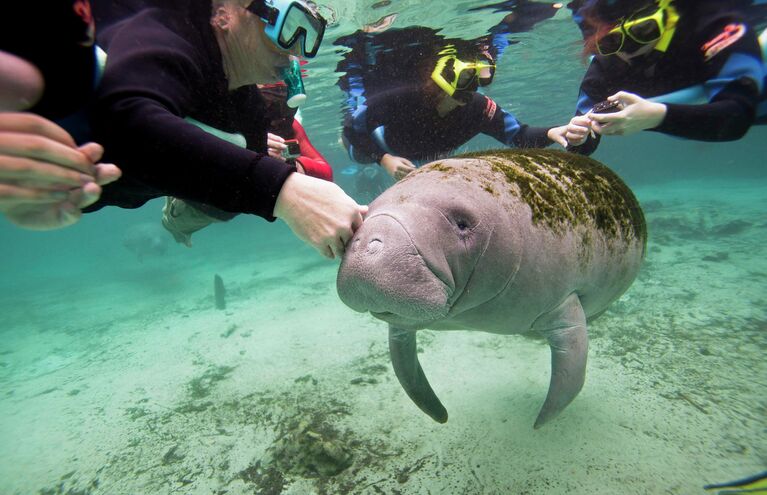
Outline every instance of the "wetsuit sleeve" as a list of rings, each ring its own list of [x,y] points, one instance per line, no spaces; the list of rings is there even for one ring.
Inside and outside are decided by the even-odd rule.
[[[480,99],[474,98],[471,103],[478,102],[482,106],[483,122],[482,132],[493,137],[500,142],[508,146],[523,148],[545,147],[552,144],[546,135],[549,128],[533,127],[520,123],[515,116],[501,108],[491,99],[482,95]]]
[[[317,151],[308,138],[303,127],[299,121],[294,119],[292,126],[295,138],[299,143],[301,154],[296,160],[302,165],[307,175],[329,181],[333,181],[333,173],[332,168],[323,156]]]
[[[257,214],[271,221],[276,199],[285,181],[295,168],[279,160],[228,143],[183,120],[194,98],[204,97],[193,93],[194,81],[202,81],[206,78],[193,56],[195,50],[174,38],[170,44],[150,43],[133,36],[118,37],[110,45],[107,65],[94,108],[91,121],[96,137],[125,174],[163,195],[170,195],[210,205],[226,211]],[[150,40],[163,38],[149,36]]]
[[[709,23],[705,29],[705,36],[698,37],[700,62],[704,68],[705,81],[702,85],[710,103],[699,105],[667,104],[667,116],[658,127],[652,130],[685,138],[706,141],[727,141],[739,139],[746,133],[754,121],[763,79],[761,53],[757,37],[752,28],[733,16],[719,18]]]
[[[589,66],[581,84],[576,109],[576,116],[584,115],[590,111],[596,103],[603,101],[610,95],[604,83],[607,80],[602,66],[598,58],[594,58]],[[568,146],[567,151],[585,155],[591,155],[597,148],[601,139],[601,135],[595,134],[593,138],[590,134],[584,143],[578,146]]]
[[[368,117],[369,108],[365,105],[360,105],[356,110],[345,117],[343,132],[343,142],[352,160],[358,163],[378,163],[385,153],[375,142],[369,130]]]

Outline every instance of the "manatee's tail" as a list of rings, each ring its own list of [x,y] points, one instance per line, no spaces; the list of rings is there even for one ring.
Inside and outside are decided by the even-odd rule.
[[[417,349],[416,332],[399,329],[390,325],[389,332],[389,344],[391,361],[397,378],[407,394],[420,409],[439,423],[445,423],[448,418],[448,413],[432,389],[424,373],[417,356]]]
[[[573,293],[555,309],[543,315],[535,322],[534,327],[545,335],[550,345],[552,358],[550,386],[547,396],[534,425],[535,430],[555,417],[578,395],[584,383],[588,348],[588,340],[586,318],[578,296]]]

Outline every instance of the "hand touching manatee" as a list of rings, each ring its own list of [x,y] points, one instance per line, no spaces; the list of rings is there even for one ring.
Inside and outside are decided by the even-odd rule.
[[[537,331],[548,339],[552,354],[551,380],[548,394],[535,423],[536,429],[557,415],[577,396],[584,382],[588,343],[586,320],[599,314],[632,284],[644,257],[646,234],[644,218],[634,195],[612,171],[590,158],[551,150],[501,150],[466,155],[433,163],[413,172],[378,197],[370,206],[366,219],[351,239],[338,272],[337,287],[341,300],[356,311],[367,312],[389,324],[390,355],[397,377],[410,398],[436,421],[446,422],[447,413],[426,379],[416,354],[416,330],[428,328],[436,330],[463,329],[509,334]]]

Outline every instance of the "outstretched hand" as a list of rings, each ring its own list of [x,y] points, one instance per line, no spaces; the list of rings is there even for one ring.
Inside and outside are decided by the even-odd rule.
[[[78,147],[70,135],[55,123],[34,114],[8,112],[0,114],[0,211],[13,223],[22,227],[38,230],[47,230],[64,227],[73,224],[80,218],[82,209],[98,200],[101,193],[101,186],[118,179],[122,173],[115,165],[97,163],[103,155],[103,148],[94,142]]]
[[[380,164],[389,175],[396,180],[400,180],[416,169],[415,165],[408,159],[386,153],[381,159]]]
[[[609,97],[608,101],[620,101],[622,109],[614,113],[594,113],[590,112],[586,115],[591,121],[591,128],[594,132],[604,135],[630,135],[640,131],[656,127],[662,123],[666,115],[666,105],[649,101],[635,94],[622,91]]]
[[[362,224],[364,216],[367,212],[367,206],[359,205],[337,185],[328,181],[293,172],[286,180],[277,198],[273,215],[285,221],[297,237],[306,242],[316,249],[324,256],[331,259],[344,255],[346,245],[352,237],[354,233]]]
[[[549,129],[547,136],[554,142],[559,144],[564,147],[573,146],[578,146],[584,143],[588,137],[591,131],[591,120],[585,116],[577,116],[572,118],[568,124],[561,126]]]

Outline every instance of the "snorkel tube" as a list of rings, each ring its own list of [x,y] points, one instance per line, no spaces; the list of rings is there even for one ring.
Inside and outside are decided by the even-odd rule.
[[[290,65],[283,70],[283,79],[287,87],[287,105],[291,108],[299,108],[306,100],[307,96],[306,96],[299,62],[296,58],[292,58]]]

